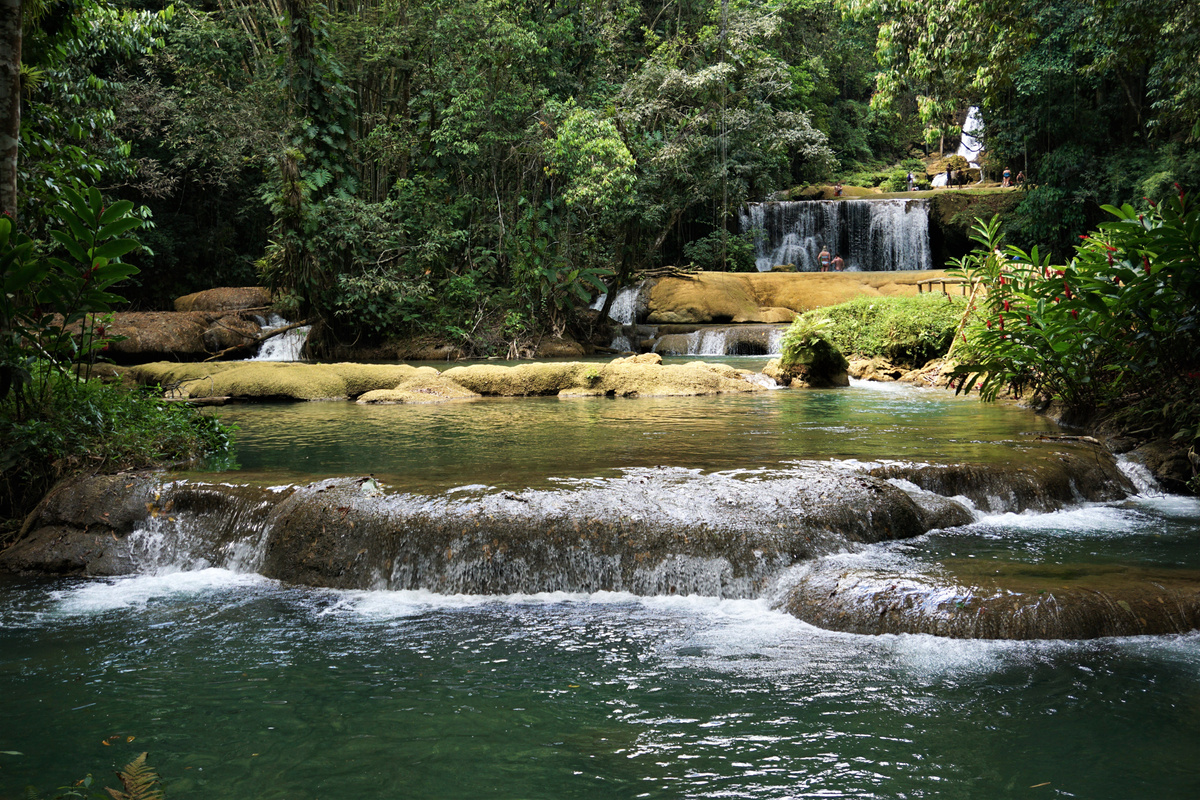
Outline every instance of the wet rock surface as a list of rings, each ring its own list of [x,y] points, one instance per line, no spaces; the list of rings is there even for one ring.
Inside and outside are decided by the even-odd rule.
[[[767,272],[757,273],[702,272],[685,276],[662,278],[650,286],[646,314],[636,319],[654,324],[724,323],[769,323],[790,322],[798,312],[845,302],[859,296],[916,296],[919,281],[946,277],[942,270],[901,270],[880,272],[804,273]]]
[[[1019,464],[990,463],[957,465],[896,463],[873,465],[868,469],[869,474],[882,478],[903,480],[929,492],[945,497],[965,497],[981,510],[996,513],[1016,509],[1038,511],[1047,511],[1086,501],[1105,501],[1123,498],[1134,491],[1133,485],[1117,466],[1112,456],[1100,446],[1086,443],[1064,443],[1045,457]]]
[[[793,615],[819,627],[861,634],[923,633],[956,638],[1028,639],[1087,639],[1100,637],[1181,633],[1200,628],[1200,572],[1089,564],[1030,565],[1022,562],[946,560],[935,573],[845,568],[835,565],[816,565],[791,588],[783,605]]]
[[[297,487],[261,487],[171,480],[162,475],[85,478],[63,486],[40,507],[22,540],[0,555],[0,567],[10,570],[81,574],[120,574],[166,566],[202,567],[212,565],[253,570],[288,582],[344,588],[386,588],[481,593],[618,590],[646,594],[692,593],[738,597],[757,596],[788,565],[855,545],[916,536],[926,531],[938,512],[888,482],[828,465],[813,465],[786,470],[706,475],[683,469],[633,470],[617,478],[571,481],[561,489],[500,492],[481,487],[433,496],[387,493],[370,479],[334,479]]]
[[[515,493],[474,486],[432,496],[390,492],[369,479],[330,479],[302,486],[266,487],[172,480],[166,475],[91,477],[62,485],[42,503],[18,543],[0,555],[0,569],[77,574],[118,574],[167,566],[219,566],[256,571],[288,582],[344,588],[385,588],[480,593],[618,590],[646,594],[679,592],[741,597],[760,595],[783,570],[797,563],[867,544],[916,537],[932,529],[968,524],[974,517],[961,502],[837,463],[810,463],[786,468],[706,474],[679,468],[630,470],[617,477],[562,481],[562,488]]]

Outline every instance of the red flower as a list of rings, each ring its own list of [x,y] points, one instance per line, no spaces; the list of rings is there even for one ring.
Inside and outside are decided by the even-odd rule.
[[[1010,310],[1010,300],[1006,298],[1003,302],[1003,308],[1006,312]]]
[[[991,320],[987,320],[986,319],[985,324],[988,329],[992,329],[992,322]]]
[[[1002,332],[1004,329],[1004,319],[1002,315],[1001,314],[998,318],[999,324],[999,328]]]
[[[1151,275],[1151,267],[1147,256],[1143,254],[1143,261],[1144,271],[1146,275]]]
[[[1078,319],[1078,310],[1076,309],[1071,309],[1070,311],[1071,315],[1074,319]]]

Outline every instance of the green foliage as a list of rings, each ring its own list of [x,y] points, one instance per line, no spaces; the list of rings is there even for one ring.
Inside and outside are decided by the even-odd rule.
[[[701,269],[711,271],[752,272],[756,270],[755,251],[753,235],[749,233],[733,234],[724,229],[717,229],[706,236],[687,243],[683,246],[683,254],[688,261]]]
[[[886,297],[860,298],[838,305],[807,312],[798,320],[823,319],[826,323],[824,334],[841,352],[867,357],[881,356],[893,362],[920,365],[947,352],[964,305],[937,292],[910,297]]]
[[[0,403],[0,480],[4,490],[0,516],[11,517],[26,513],[59,478],[79,472],[99,472],[144,468],[229,455],[231,431],[216,419],[184,405],[165,401],[153,390],[127,390],[95,380],[82,380],[39,363],[31,368],[49,387],[45,402],[34,407],[18,407],[12,396]]]
[[[1004,244],[996,220],[978,226],[975,238],[982,247],[960,263],[961,274],[987,287],[967,336],[976,358],[956,369],[962,392],[979,383],[982,397],[992,400],[1003,388],[1026,389],[1061,400],[1069,410],[1086,413],[1119,408],[1127,418],[1138,417],[1145,423],[1137,433],[1169,433],[1187,442],[1200,440],[1200,240],[1200,207],[1182,191],[1143,215],[1129,205],[1105,208],[1116,220],[1103,223],[1077,246],[1073,260],[1053,267],[1048,256]]]
[[[832,321],[825,317],[812,314],[805,314],[797,318],[789,327],[781,341],[781,360],[784,365],[811,363],[811,348],[820,340],[828,340],[828,335],[832,327]]]
[[[63,188],[64,203],[51,209],[47,215],[62,225],[49,231],[60,254],[42,255],[31,238],[13,231],[11,220],[0,217],[0,269],[3,275],[3,294],[0,298],[0,400],[12,392],[18,407],[44,402],[50,386],[36,379],[30,365],[39,360],[64,375],[75,362],[91,363],[107,345],[102,318],[121,298],[108,290],[138,270],[121,259],[139,246],[137,240],[123,236],[143,226],[143,220],[132,214],[132,203],[124,200],[106,207],[98,191],[92,188],[84,196],[69,188]]]
[[[145,57],[164,46],[162,37],[175,13],[171,6],[158,13],[123,9],[102,0],[81,0],[55,12],[51,24],[27,24],[22,51],[24,71],[35,79],[25,82],[26,96],[22,111],[19,174],[21,197],[21,218],[30,232],[37,233],[44,205],[58,202],[64,189],[71,188],[80,192],[92,184],[116,185],[141,182],[140,165],[133,156],[128,142],[119,135],[116,108],[124,88],[119,69],[121,65]]]
[[[160,400],[136,396],[87,380],[91,367],[113,338],[106,336],[103,315],[122,299],[110,289],[137,270],[120,259],[138,247],[138,241],[124,236],[143,226],[128,200],[106,206],[95,188],[81,194],[68,187],[63,189],[64,202],[47,213],[61,225],[49,231],[57,250],[43,255],[37,242],[13,232],[10,219],[0,217],[0,268],[4,280],[0,301],[0,481],[5,485],[0,515],[11,516],[29,510],[54,480],[69,472],[142,466],[228,450],[227,434],[217,421],[183,409],[167,409]]]

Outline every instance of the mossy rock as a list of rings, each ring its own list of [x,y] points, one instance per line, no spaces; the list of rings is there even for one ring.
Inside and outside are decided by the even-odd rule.
[[[160,362],[136,367],[131,372],[141,384],[155,384],[174,389],[183,396],[195,398],[228,396],[233,398],[317,400],[355,398],[369,391],[380,389],[392,389],[422,371],[437,372],[429,367],[419,368],[408,365],[382,365],[349,363],[327,364],[309,364],[278,362],[228,362],[181,364]]]
[[[433,404],[451,401],[475,399],[481,395],[465,388],[431,367],[419,367],[413,376],[403,381],[392,389],[380,389],[366,392],[357,399],[358,404]]]
[[[683,365],[663,365],[658,354],[644,354],[634,357],[617,359],[607,364],[592,364],[577,362],[532,364],[509,367],[494,365],[476,365],[451,368],[444,375],[470,390],[486,396],[550,396],[575,397],[598,396],[683,396],[760,391],[761,387],[746,381],[741,372],[727,366],[695,362]]]

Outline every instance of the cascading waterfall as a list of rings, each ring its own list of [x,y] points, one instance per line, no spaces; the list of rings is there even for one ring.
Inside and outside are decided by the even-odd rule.
[[[260,347],[258,353],[249,360],[258,361],[300,361],[302,350],[311,326],[303,326],[288,331],[264,341]],[[287,320],[273,313],[263,327],[266,333],[289,324]]]
[[[628,286],[620,289],[609,311],[609,319],[621,326],[620,331],[615,334],[610,346],[614,351],[623,352],[633,350],[632,340],[625,329],[636,324],[636,313],[638,297],[641,290],[641,283],[633,286]],[[608,294],[601,294],[593,302],[589,308],[597,311],[602,310]]]
[[[776,356],[780,354],[786,326],[752,325],[707,328],[687,333],[666,334],[658,337],[651,351],[665,355],[692,356],[734,356],[741,355],[764,356]]]
[[[982,122],[979,117],[979,111],[978,107],[971,106],[963,125],[961,139],[956,154],[965,158],[971,167],[980,169],[979,158],[983,148],[983,143],[972,134],[982,129]],[[932,187],[943,187],[947,185],[946,174],[943,172],[934,177],[931,183]]]
[[[635,324],[636,309],[637,299],[641,289],[641,284],[629,286],[620,289],[609,311],[609,319],[621,325],[630,325]],[[589,307],[594,310],[602,310],[608,294],[600,294]]]
[[[791,264],[799,271],[819,271],[818,257],[823,246],[834,256],[842,256],[848,270],[868,271],[921,270],[932,268],[929,240],[929,204],[925,199],[880,199],[875,200],[799,201],[751,204],[741,213],[741,230],[753,234],[756,251],[756,265],[759,271],[770,271],[773,266]]]

